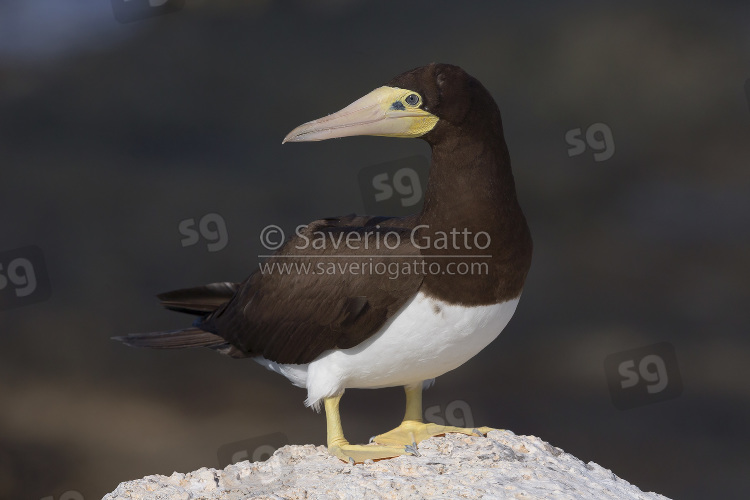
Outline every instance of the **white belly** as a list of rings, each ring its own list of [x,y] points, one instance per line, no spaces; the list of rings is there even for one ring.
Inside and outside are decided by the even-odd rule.
[[[259,363],[284,375],[297,385],[308,388],[307,406],[318,406],[323,398],[335,395],[347,388],[377,388],[412,384],[434,378],[458,367],[474,356],[499,335],[514,314],[519,298],[499,304],[469,307],[447,304],[420,293],[410,301],[374,335],[364,342],[350,349],[326,351],[308,365],[280,365],[261,358],[255,358]]]

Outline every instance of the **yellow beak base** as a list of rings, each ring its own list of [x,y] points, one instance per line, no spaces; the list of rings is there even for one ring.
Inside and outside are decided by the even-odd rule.
[[[408,138],[419,137],[430,131],[438,121],[438,117],[420,108],[422,100],[418,94],[410,90],[385,86],[376,89],[339,111],[325,117],[305,123],[291,131],[281,143],[315,141],[351,136],[366,135]],[[408,103],[416,99],[417,105]]]

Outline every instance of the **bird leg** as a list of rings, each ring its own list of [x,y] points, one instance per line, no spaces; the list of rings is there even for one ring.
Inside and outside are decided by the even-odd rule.
[[[370,441],[382,445],[411,445],[415,450],[417,444],[427,438],[448,433],[460,433],[470,435],[484,436],[490,431],[495,429],[489,427],[471,428],[464,428],[423,422],[422,413],[422,382],[413,385],[405,386],[406,400],[406,409],[404,418],[401,424],[396,428],[383,434],[373,437]]]
[[[399,456],[412,452],[411,446],[398,445],[394,446],[376,445],[352,445],[345,439],[341,422],[339,410],[339,402],[342,395],[336,396],[324,399],[324,403],[327,423],[327,445],[330,454],[346,462],[353,463],[361,463],[368,459],[373,460],[377,460]],[[415,454],[417,450],[412,450]]]

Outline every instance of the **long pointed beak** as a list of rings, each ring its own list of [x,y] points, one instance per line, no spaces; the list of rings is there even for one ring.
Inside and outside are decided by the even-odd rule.
[[[433,128],[438,121],[437,117],[417,106],[410,106],[404,102],[405,97],[413,92],[405,89],[384,86],[374,90],[341,110],[325,117],[305,123],[291,131],[281,143],[293,142],[317,141],[350,136],[367,135],[397,137],[419,137]]]

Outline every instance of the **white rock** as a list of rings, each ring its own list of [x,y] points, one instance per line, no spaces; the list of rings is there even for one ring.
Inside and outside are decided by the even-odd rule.
[[[517,436],[509,431],[493,431],[485,438],[452,434],[423,441],[418,447],[421,457],[406,456],[353,466],[329,455],[323,446],[285,446],[264,462],[241,462],[219,470],[203,468],[187,474],[174,473],[169,477],[156,475],[122,483],[102,500],[169,500],[320,499],[493,499],[539,499],[552,498],[562,500],[593,499],[667,499],[662,495],[644,492],[593,462],[587,464],[533,436]]]

